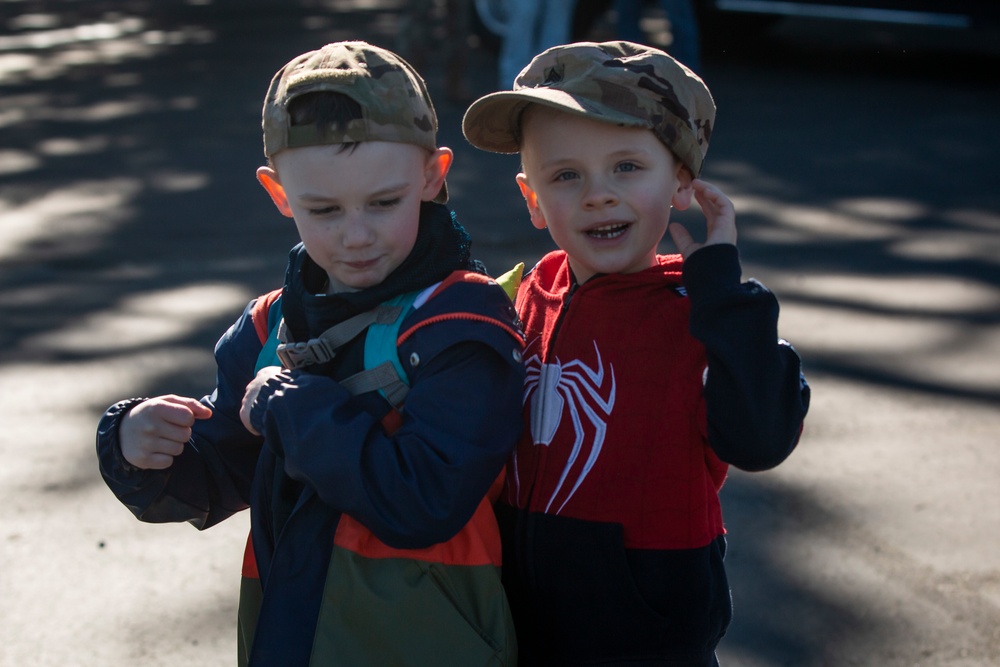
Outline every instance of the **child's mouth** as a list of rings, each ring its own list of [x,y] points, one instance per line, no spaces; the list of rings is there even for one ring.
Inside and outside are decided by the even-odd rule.
[[[372,259],[360,261],[346,262],[347,266],[356,271],[361,271],[366,270],[376,265],[378,259]]]
[[[627,223],[616,223],[597,227],[587,230],[586,234],[592,238],[605,240],[619,237],[627,231],[630,225]]]

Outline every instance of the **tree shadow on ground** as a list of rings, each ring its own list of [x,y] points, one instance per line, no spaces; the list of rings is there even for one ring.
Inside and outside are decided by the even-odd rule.
[[[864,645],[875,640],[882,631],[877,621],[863,617],[858,608],[832,590],[824,590],[808,583],[810,564],[791,562],[783,545],[808,538],[810,531],[829,531],[844,521],[806,492],[743,474],[734,474],[727,480],[722,495],[729,531],[726,564],[733,593],[734,619],[720,650],[736,658],[722,661],[727,665],[776,665],[806,667],[825,665],[831,647],[853,643]]]

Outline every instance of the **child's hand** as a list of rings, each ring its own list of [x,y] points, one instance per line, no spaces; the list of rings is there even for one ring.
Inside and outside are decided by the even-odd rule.
[[[706,219],[707,235],[704,243],[696,243],[685,227],[679,223],[670,223],[668,229],[672,239],[685,260],[693,253],[704,246],[718,244],[736,244],[737,236],[735,221],[735,211],[732,203],[726,195],[714,185],[696,178],[692,183],[694,195]]]
[[[122,420],[119,431],[119,441],[123,457],[132,465],[141,469],[165,469],[172,465],[174,457],[180,454],[191,437],[191,427],[197,419],[206,419],[212,416],[212,410],[194,398],[167,395],[150,399],[139,404],[128,412]]]
[[[268,366],[260,370],[256,376],[248,385],[241,405],[240,416],[241,421],[247,430],[256,435],[261,435],[253,426],[250,419],[251,412],[254,404],[263,386],[273,377],[283,372],[283,368],[275,366]]]

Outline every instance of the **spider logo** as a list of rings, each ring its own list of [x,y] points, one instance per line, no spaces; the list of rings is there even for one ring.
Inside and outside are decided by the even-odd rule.
[[[607,375],[596,342],[594,346],[597,359],[596,368],[591,368],[578,359],[562,365],[557,358],[554,363],[542,363],[537,354],[526,360],[526,376],[523,403],[530,403],[530,428],[534,445],[548,447],[552,442],[562,422],[564,412],[568,412],[574,431],[573,444],[556,487],[548,501],[545,511],[549,512],[560,496],[582,453],[587,450],[586,457],[571,486],[554,513],[558,515],[589,474],[600,455],[607,428],[606,420],[614,407],[616,388],[613,366],[609,363]],[[587,443],[587,426],[584,422],[584,415],[593,431],[592,439]],[[520,487],[515,460],[515,486]],[[605,389],[606,378],[611,385]]]

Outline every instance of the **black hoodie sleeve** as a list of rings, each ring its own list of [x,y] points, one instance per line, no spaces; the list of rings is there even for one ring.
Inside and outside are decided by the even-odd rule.
[[[682,279],[692,302],[690,331],[706,347],[708,367],[704,388],[709,442],[721,460],[747,471],[767,470],[781,463],[796,446],[809,405],[810,389],[803,376],[799,356],[789,343],[778,338],[777,327],[779,307],[775,296],[762,284],[752,279],[740,283],[741,270],[737,248],[733,245],[711,245],[697,251],[685,260]]]

